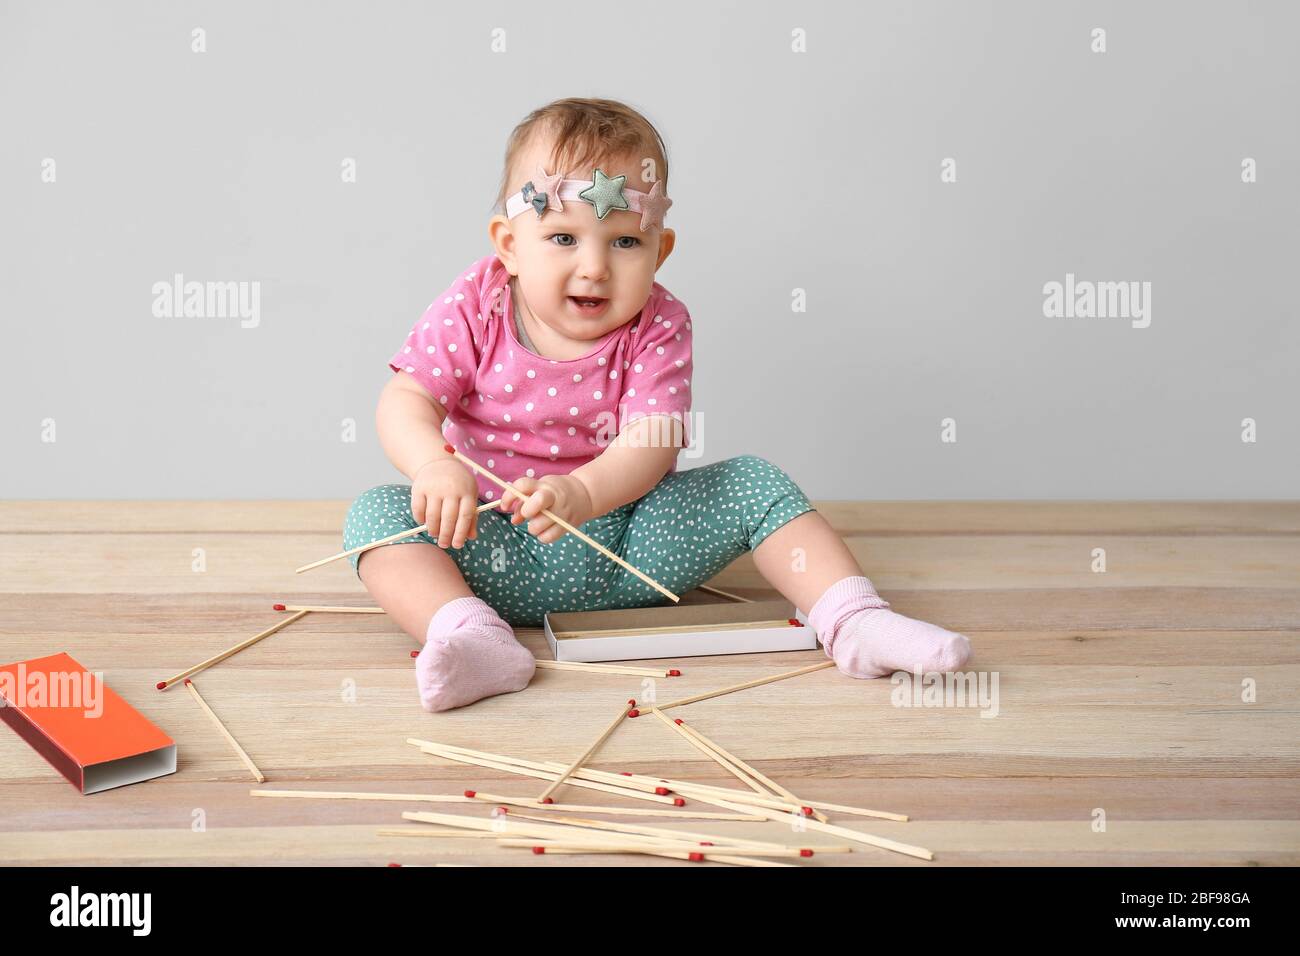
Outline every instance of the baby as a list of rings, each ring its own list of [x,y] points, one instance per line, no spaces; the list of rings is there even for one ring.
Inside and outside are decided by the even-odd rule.
[[[471,264],[427,309],[396,353],[377,410],[378,435],[390,460],[412,483],[374,487],[355,500],[346,520],[345,549],[428,523],[428,531],[350,559],[365,587],[406,633],[423,643],[415,668],[423,708],[438,712],[527,686],[535,670],[534,656],[516,640],[511,626],[539,627],[546,612],[662,605],[669,600],[541,513],[552,511],[678,595],[706,582],[747,550],[766,581],[801,610],[842,673],[866,679],[902,670],[947,671],[961,667],[970,653],[967,637],[890,611],[841,539],[780,467],[749,454],[678,472],[677,455],[690,441],[693,321],[684,303],[655,281],[656,272],[675,247],[675,233],[662,225],[669,206],[666,150],[657,130],[633,108],[605,99],[562,99],[534,111],[511,133],[496,214],[487,225],[494,252]],[[477,475],[445,450],[447,443],[520,490],[522,499]]]

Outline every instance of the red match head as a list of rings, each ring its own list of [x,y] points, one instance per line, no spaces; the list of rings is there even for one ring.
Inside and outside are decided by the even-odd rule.
[[[278,603],[273,605],[273,610],[280,611],[284,611],[287,607],[283,604]]]
[[[630,705],[635,706],[636,704],[636,700],[634,699],[628,699],[627,703]]]
[[[156,684],[156,689],[160,690],[164,690],[167,685],[167,681],[161,681]]]
[[[394,867],[401,868],[402,864],[394,862],[387,863],[387,867],[394,868]]]
[[[621,775],[629,776],[633,776],[632,772],[628,772],[624,771],[625,772],[620,772]]]
[[[414,659],[414,658],[418,658],[420,651],[416,650],[412,650],[410,653],[410,657]]]
[[[545,848],[542,846],[532,846],[532,852],[536,855],[543,855],[545,852]]]
[[[468,790],[463,791],[463,795],[467,798],[474,798],[476,795],[476,791],[467,789]]]
[[[554,804],[554,799],[548,796],[541,801],[544,804]]]
[[[675,719],[674,720],[675,724],[680,725],[684,723],[682,719],[678,718],[677,718]]]
[[[667,672],[669,677],[677,677],[681,676],[681,671],[678,669],[671,669]]]
[[[800,621],[795,618],[789,618],[788,623],[792,626],[802,626]]]
[[[814,851],[810,849],[800,849],[800,857],[811,857],[814,855]]]
[[[814,815],[813,808],[806,806],[800,808],[804,816],[809,817]]]
[[[693,862],[700,862],[704,860],[704,854],[694,851],[688,854],[688,859]]]
[[[640,710],[634,709],[629,712],[627,716],[633,718],[640,716]]]
[[[686,805],[686,800],[680,797],[676,797],[673,802],[674,806],[681,807]]]
[[[187,686],[191,684],[191,679],[187,677],[184,681],[184,685],[186,685]]]
[[[507,807],[501,806],[494,808],[502,814],[508,814],[509,810]]]
[[[667,795],[671,793],[669,789],[665,787],[655,787],[654,793],[658,795]]]
[[[449,444],[444,444],[444,450],[449,454],[455,454],[455,448]]]

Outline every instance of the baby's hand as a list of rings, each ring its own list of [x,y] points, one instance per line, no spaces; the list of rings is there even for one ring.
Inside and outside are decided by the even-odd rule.
[[[581,481],[569,475],[551,475],[536,479],[523,477],[512,483],[528,497],[521,499],[508,490],[503,492],[500,510],[508,512],[517,509],[511,524],[528,520],[528,531],[544,543],[553,543],[566,533],[564,528],[542,513],[543,509],[547,509],[575,526],[579,526],[594,516],[590,495]]]
[[[436,540],[440,547],[462,548],[467,540],[477,538],[477,483],[471,471],[453,457],[429,462],[420,468],[413,477],[412,494],[412,515],[417,523],[429,525],[427,533]]]

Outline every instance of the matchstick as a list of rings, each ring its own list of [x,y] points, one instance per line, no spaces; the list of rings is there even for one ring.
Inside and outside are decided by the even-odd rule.
[[[646,583],[676,602],[681,601],[678,596],[604,547],[574,526],[548,509],[543,509],[542,513],[569,532],[614,562],[620,565]],[[473,460],[459,452],[451,444],[446,444],[443,449],[466,465],[504,490],[509,490],[521,499],[530,497],[496,476]]]
[[[573,777],[567,781],[568,785],[605,792],[632,799],[638,799],[670,806],[681,807],[687,803],[683,797],[669,797],[667,787],[657,784],[657,794],[654,786],[630,783],[617,785]],[[556,780],[559,770],[540,770],[514,764],[497,762],[427,745],[416,745],[425,753],[462,763],[549,781]],[[632,789],[636,785],[640,789]]]
[[[757,782],[730,761],[704,743],[696,739],[681,726],[681,721],[676,721],[666,716],[656,708],[652,707],[651,712],[674,731],[684,738],[687,742],[713,760],[743,783],[760,794],[768,795]]]
[[[331,606],[311,605],[289,605],[277,603],[273,605],[273,610],[280,611],[296,611],[303,610],[326,613],[347,613],[380,614],[387,613],[383,608],[370,607]]]
[[[384,828],[376,831],[378,835],[427,838],[448,838],[490,839],[497,838],[498,834],[491,831],[467,830],[429,830],[422,828]]]
[[[908,822],[908,815],[841,805],[824,801],[803,801],[799,807],[774,797],[766,798],[750,792],[712,785],[637,774],[611,772],[579,768],[570,781],[570,785],[579,785],[579,779],[591,781],[615,781],[625,788],[634,786],[657,787],[657,793],[678,792],[690,797],[692,791],[738,802],[754,803],[789,813],[799,811],[805,816],[812,816],[812,808],[816,808],[900,822]],[[520,772],[530,768],[538,776],[563,769],[558,762],[542,762],[426,741],[408,737],[407,743],[420,748],[423,752],[474,765],[484,765],[509,772]],[[636,794],[651,800],[665,799],[645,794]],[[544,808],[530,805],[533,810]],[[481,759],[487,764],[478,764]]]
[[[696,695],[660,705],[656,705],[658,709],[664,710],[728,694],[742,690],[794,677],[835,666],[835,662],[830,660],[795,670],[726,687],[717,690]]]
[[[496,836],[507,838],[514,836],[539,837],[546,840],[564,840],[580,843],[585,846],[609,840],[600,834],[579,827],[531,824],[524,824],[510,820],[508,815],[490,820],[429,812],[406,811],[402,813],[403,819],[459,829],[475,829],[489,832]],[[745,861],[743,865],[790,865],[766,861],[752,860],[746,857],[717,858],[719,862],[732,861]],[[672,848],[676,840],[658,840],[649,841],[662,847],[662,856],[683,852]],[[728,847],[720,844],[716,851],[725,853]]]
[[[638,676],[660,677],[665,678],[681,676],[680,669],[655,669],[599,663],[557,661],[537,659],[536,664],[539,668],[558,670],[566,670]]]
[[[294,573],[299,573],[319,567],[331,562],[386,544],[423,533],[429,533],[429,525],[427,522],[414,529],[399,532],[381,539],[355,547],[303,566],[296,569]],[[479,505],[475,511],[479,513],[498,507],[499,501]]]
[[[535,762],[512,758],[499,758],[478,755],[434,743],[421,741],[415,744],[424,752],[462,763],[493,769],[507,768],[511,772],[551,781],[564,769],[564,765],[557,762]],[[603,771],[592,771],[580,769],[572,774],[569,782],[576,786],[579,779],[611,789],[621,794],[633,792],[639,797],[653,798],[654,802],[673,804],[668,786],[645,778],[634,779]]]
[[[407,742],[427,752],[460,762],[489,767],[505,766],[521,770],[528,770],[549,780],[564,769],[564,764],[552,761],[542,762],[504,756],[408,737]],[[621,790],[633,790],[665,797],[670,792],[667,786],[642,775],[635,778],[605,771],[593,771],[580,768],[571,777],[606,783]]]
[[[559,775],[537,798],[537,803],[542,803],[585,761],[595,752],[633,710],[636,705],[635,699],[628,699],[623,709],[594,742]]]
[[[806,626],[794,618],[785,619],[693,625],[672,625],[631,629],[627,627],[586,630],[554,631],[557,639],[585,638],[624,635],[633,629],[637,635],[723,631],[765,628],[763,629]]]
[[[581,768],[575,770],[568,781],[569,785],[605,790],[646,800],[684,805],[682,798],[671,799],[668,795],[675,790],[688,797],[694,791],[740,802],[760,804],[770,809],[811,816],[813,810],[806,806],[795,806],[778,797],[710,785],[654,778],[639,774],[619,773]],[[407,742],[430,754],[473,765],[550,780],[564,767],[555,762],[541,762],[497,755],[409,738]]]
[[[239,743],[228,730],[202,697],[190,679],[186,678],[184,683],[197,703],[208,716],[236,753],[245,764],[259,783],[265,782],[265,777]]]
[[[472,803],[477,802],[462,795],[413,794],[374,792],[328,791],[258,789],[249,791],[250,795],[258,797],[279,798],[358,800],[379,800],[405,802]]]
[[[600,835],[577,828],[564,826],[520,824],[501,817],[491,820],[461,817],[454,815],[408,811],[401,814],[404,819],[446,827],[479,829],[494,837],[522,836],[539,837],[546,839],[563,839],[579,842],[584,846],[596,842]],[[752,859],[747,857],[717,857],[716,862],[730,862],[740,865],[793,865]],[[677,858],[687,858],[683,851],[674,849],[665,840],[656,855],[673,856]],[[403,831],[380,830],[381,835],[413,835]]]
[[[544,811],[548,813],[563,812],[595,813],[619,816],[631,816],[665,818],[672,818],[684,820],[725,820],[752,821],[766,819],[757,815],[697,811],[566,804],[554,804],[538,805],[534,800],[486,793],[475,790],[466,790],[465,795],[476,800],[511,807],[519,807]]]
[[[736,602],[745,603],[753,603],[752,599],[747,598],[736,594],[706,585],[698,585],[697,589],[704,592],[727,598]]]
[[[933,853],[927,849],[879,837],[866,833],[831,824],[822,823],[816,820],[806,819],[801,822],[806,828],[841,836],[847,839],[911,856],[928,861],[933,859]],[[725,800],[701,796],[697,798],[704,802],[725,808],[740,811],[744,808]],[[765,808],[759,808],[758,812],[777,822],[786,822],[790,819],[789,814]]]
[[[647,837],[655,841],[681,841],[725,847],[742,847],[764,849],[803,849],[786,844],[687,831],[682,831],[618,822],[620,823],[569,817],[545,817],[523,812],[510,811],[508,817],[555,823],[618,834],[639,836],[644,841]],[[845,846],[816,847],[821,852],[845,853],[852,852],[852,848]]]
[[[735,756],[694,728],[688,725],[681,718],[673,718],[674,726],[689,736],[697,738],[699,743],[715,752],[732,763],[760,783],[764,785],[772,792],[785,797],[797,805],[806,805],[804,801],[788,790],[773,781],[739,758]],[[819,811],[814,811],[813,816],[823,823],[829,823],[829,818]],[[659,714],[663,720],[670,719]]]
[[[783,799],[772,796],[710,785],[653,778],[641,774],[615,773],[582,767],[572,772],[568,784],[583,787],[585,780],[594,788],[616,788],[616,792],[627,794],[629,788],[636,790],[640,798],[670,803],[668,795],[678,788],[686,795],[694,789],[736,801],[761,803],[770,808],[812,815],[812,810],[790,804]],[[556,762],[537,762],[409,738],[407,742],[428,753],[456,761],[551,780],[564,766]]]
[[[242,650],[288,626],[311,612],[303,610],[295,613],[256,635],[168,679],[157,683],[155,688],[161,691],[166,689],[177,681],[182,680],[225,660]]]
[[[538,844],[536,840],[528,840],[506,837],[498,837],[498,845],[505,847],[531,848],[539,855],[550,852],[632,854],[662,855],[669,844],[624,843],[620,842],[602,843],[574,843],[552,842]],[[767,849],[728,847],[724,849],[727,855],[761,857],[813,857],[813,849]],[[701,849],[698,844],[693,845],[684,843],[678,848],[694,861],[714,858],[714,854],[707,848]]]
[[[465,867],[477,867],[477,864],[461,864],[440,862],[436,862],[432,864],[404,864],[395,862],[391,862],[386,865],[392,868],[415,868],[438,867],[454,867],[458,868]]]
[[[687,820],[716,820],[761,821],[765,818],[755,814],[739,814],[735,813],[567,804],[549,804],[540,806],[530,798],[505,796],[467,789],[462,795],[440,794],[414,794],[383,792],[326,791],[264,789],[250,789],[249,794],[254,797],[341,800],[444,803],[487,803],[555,812],[595,813],[622,816],[666,817]]]
[[[707,854],[703,852],[676,850],[665,848],[659,850],[649,849],[634,852],[672,859],[688,860],[692,862],[711,862],[742,866],[761,867],[784,867],[796,865],[772,860],[766,860],[729,855]],[[565,849],[561,848],[549,851],[558,855],[592,853],[600,853],[600,849]],[[547,844],[540,844],[532,847],[533,851],[537,855],[545,855]]]

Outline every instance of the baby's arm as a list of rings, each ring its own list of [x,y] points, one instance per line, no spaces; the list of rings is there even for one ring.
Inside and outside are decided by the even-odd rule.
[[[471,472],[445,451],[446,441],[440,430],[446,414],[439,401],[406,372],[396,372],[385,386],[376,413],[377,432],[385,452],[394,466],[411,479],[412,517],[421,524],[428,523],[428,532],[443,549],[463,547],[465,541],[477,537],[477,484]]]
[[[440,431],[445,414],[439,402],[411,376],[403,372],[396,372],[389,380],[382,391],[376,412],[376,426],[381,445],[392,464],[407,477],[412,477],[423,464],[441,458],[456,460],[443,450],[446,440]]]
[[[668,471],[681,449],[682,427],[680,420],[665,416],[638,417],[627,426],[603,452],[590,462],[572,471],[569,475],[581,482],[591,499],[593,516],[602,515],[619,506],[638,499],[655,487]],[[661,435],[664,421],[671,423],[671,443],[667,445]]]

